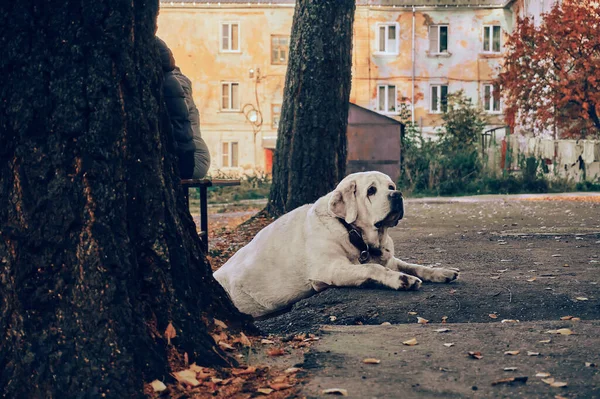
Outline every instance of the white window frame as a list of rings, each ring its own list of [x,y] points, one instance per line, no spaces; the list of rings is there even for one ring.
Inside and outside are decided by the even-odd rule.
[[[502,114],[502,102],[501,95],[497,97],[498,104],[498,110],[495,110],[494,107],[495,103],[494,92],[497,87],[501,93],[501,89],[491,83],[483,83],[482,98],[483,108],[486,113],[491,114]],[[486,92],[486,87],[490,87],[490,96],[488,101],[486,101],[485,90]],[[487,106],[490,109],[486,109]]]
[[[395,22],[388,22],[384,23],[376,23],[376,44],[375,48],[376,48],[375,54],[384,55],[395,55],[399,54],[400,34],[400,30],[399,23]],[[389,42],[389,27],[395,26],[396,37],[395,40],[395,44],[394,48],[390,48],[391,46]],[[385,27],[385,50],[383,51],[379,50],[380,38],[380,33],[381,27]]]
[[[430,48],[429,49],[429,53],[432,54],[449,54],[449,49],[448,51],[449,43],[449,25],[447,24],[436,24],[434,25],[430,25],[428,31]],[[440,27],[445,27],[447,31],[446,38],[446,50],[444,51],[440,51],[441,43]],[[437,44],[437,49],[431,49],[431,32],[432,28],[437,28],[437,39],[438,37]]]
[[[377,112],[384,114],[398,114],[398,86],[390,84],[379,84],[377,87],[377,91],[376,108]],[[389,91],[392,86],[394,89],[394,98],[395,102],[394,107],[394,111],[389,111],[389,102],[388,104],[389,96]],[[379,95],[381,87],[385,88],[385,93],[384,110],[380,109],[380,95]]]
[[[222,141],[220,146],[221,158],[220,156],[221,162],[221,166],[224,168],[239,168],[239,141]],[[233,165],[233,156],[232,158],[234,144],[236,145],[237,155],[237,165]],[[223,146],[226,145],[229,153],[225,154],[223,151]],[[223,161],[226,154],[227,156],[227,162]]]
[[[442,102],[442,89],[441,89],[444,85],[446,88],[446,92],[447,92],[446,96],[448,96],[449,92],[449,85],[447,84],[432,84],[434,85],[430,85],[429,94],[429,105],[430,113],[435,114],[441,114],[443,113]],[[434,110],[433,103],[433,89],[436,88],[438,93],[439,100],[438,101],[438,108]],[[446,106],[447,108],[447,104],[446,102]]]
[[[482,30],[481,36],[482,42],[482,53],[491,54],[501,54],[503,45],[502,40],[502,29],[501,25],[483,25]],[[500,34],[499,41],[500,39],[499,48],[498,52],[493,50],[493,40],[494,42],[493,35],[495,26],[499,28]],[[488,50],[486,50],[486,44],[485,33],[488,29],[490,34],[489,37]]]
[[[287,65],[289,56],[290,42],[290,36],[288,35],[271,35],[271,54],[270,56],[272,65]],[[279,40],[283,38],[287,40],[287,45],[285,49],[285,57],[283,61],[279,60],[279,61],[274,60],[273,57],[273,53],[274,49],[273,40],[278,39]],[[277,46],[278,50],[277,50],[280,55],[281,51],[281,46],[280,44]]]
[[[239,21],[223,21],[219,26],[220,30],[219,31],[219,51],[223,53],[241,53],[241,44],[240,40],[241,36],[241,27]],[[223,42],[224,38],[223,33],[223,26],[228,25],[229,43],[228,48],[223,49]],[[232,49],[232,35],[233,25],[237,25],[237,39],[238,49]]]
[[[220,89],[221,93],[220,98],[220,107],[221,111],[230,112],[240,112],[240,105],[241,101],[240,100],[241,90],[240,83],[235,81],[222,81],[220,84]],[[224,109],[223,104],[223,85],[228,85],[228,97],[229,107]],[[233,98],[232,94],[233,90],[232,89],[233,85],[237,85],[238,89],[238,104],[233,104]],[[236,107],[233,106],[236,105]]]

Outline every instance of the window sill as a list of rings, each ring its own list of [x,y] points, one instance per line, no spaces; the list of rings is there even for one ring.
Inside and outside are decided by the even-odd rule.
[[[379,57],[390,57],[397,56],[400,54],[397,52],[381,52],[377,51],[379,52],[374,52],[373,55]]]
[[[484,111],[486,114],[491,115],[503,115],[503,112],[501,111]]]
[[[376,109],[374,111],[382,115],[389,116],[398,116],[399,114],[399,112],[389,112],[383,111]]]
[[[217,112],[220,113],[240,113],[243,112],[239,109],[221,109]]]
[[[221,50],[218,52],[225,54],[241,54],[241,50]]]
[[[448,52],[438,53],[432,53],[428,51],[427,52],[427,57],[432,58],[448,58],[452,56],[452,53]]]
[[[501,52],[480,52],[479,55],[480,58],[501,58],[503,57],[503,53]]]

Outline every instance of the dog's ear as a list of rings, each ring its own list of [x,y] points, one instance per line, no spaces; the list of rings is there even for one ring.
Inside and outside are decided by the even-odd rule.
[[[329,212],[335,216],[344,219],[349,224],[353,223],[357,218],[358,214],[356,195],[356,182],[352,180],[343,185],[339,185],[334,192],[333,192],[328,204]]]

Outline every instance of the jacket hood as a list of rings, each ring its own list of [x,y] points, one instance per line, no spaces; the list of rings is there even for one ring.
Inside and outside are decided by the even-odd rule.
[[[172,53],[165,42],[161,38],[156,37],[156,41],[159,51],[160,59],[162,68],[164,72],[169,72],[173,70],[176,66],[174,58]]]

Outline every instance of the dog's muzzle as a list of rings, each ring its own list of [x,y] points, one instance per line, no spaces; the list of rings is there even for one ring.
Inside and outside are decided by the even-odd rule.
[[[403,218],[404,214],[404,209],[402,193],[399,191],[395,191],[390,194],[390,207],[391,209],[388,215],[382,220],[376,223],[375,227],[379,228],[384,226],[387,227],[393,227],[397,225],[399,221]]]

